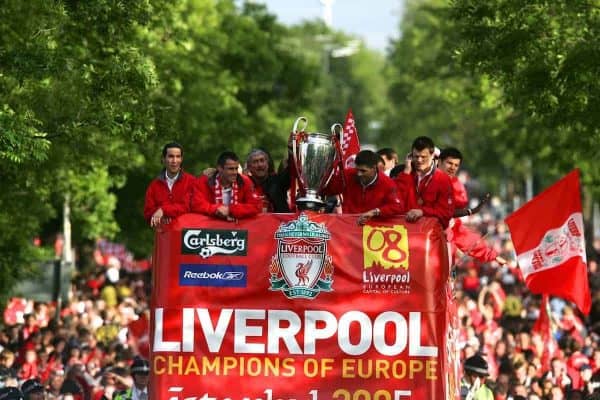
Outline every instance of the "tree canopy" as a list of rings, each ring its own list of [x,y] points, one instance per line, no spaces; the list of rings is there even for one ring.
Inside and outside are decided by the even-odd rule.
[[[363,78],[369,74],[364,67],[358,74],[336,62],[329,74],[323,74],[322,59],[307,54],[324,54],[326,43],[319,43],[308,51],[310,38],[301,30],[283,26],[264,6],[249,1],[237,6],[233,0],[188,0],[176,2],[152,0],[78,2],[74,1],[8,0],[0,10],[0,150],[1,168],[0,217],[0,289],[2,293],[16,281],[31,272],[37,260],[47,256],[32,244],[37,235],[50,242],[54,233],[61,231],[62,206],[67,198],[70,202],[74,244],[80,246],[99,237],[117,238],[140,256],[149,256],[154,236],[141,216],[146,186],[160,169],[160,150],[165,142],[178,141],[185,147],[185,169],[195,175],[215,163],[217,153],[233,148],[242,157],[254,146],[270,149],[278,161],[284,155],[287,137],[296,116],[309,115],[312,129],[327,129],[331,121],[341,122],[349,106],[359,103],[351,94],[360,92],[359,110],[374,119],[378,102],[368,99],[376,94]],[[372,62],[382,69],[383,59],[361,46],[362,58],[353,60],[358,65]],[[316,23],[313,28],[341,42],[352,39]],[[336,97],[333,90],[321,91],[329,96],[314,95],[325,85],[345,94]],[[336,104],[332,112],[327,112],[329,104]]]

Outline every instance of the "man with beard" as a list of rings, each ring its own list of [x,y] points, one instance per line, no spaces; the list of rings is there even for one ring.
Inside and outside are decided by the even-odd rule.
[[[171,219],[188,212],[191,194],[195,179],[191,174],[186,173],[182,170],[183,154],[183,149],[181,145],[174,142],[164,145],[162,153],[162,161],[164,168],[154,180],[150,184],[146,192],[144,211],[144,217],[149,223],[152,228],[158,226],[162,223],[169,223]]]
[[[196,213],[212,216],[230,221],[254,216],[261,212],[261,205],[260,200],[256,194],[252,181],[246,176],[239,173],[239,158],[233,151],[225,151],[218,156],[217,163],[217,171],[211,175],[203,175],[198,178],[192,197],[191,210]]]
[[[287,191],[290,185],[290,176],[287,168],[279,174],[275,172],[274,165],[269,153],[262,149],[253,149],[248,155],[246,163],[246,168],[248,176],[254,184],[256,194],[261,200],[263,212],[285,213],[290,212],[289,206],[287,202]]]
[[[336,175],[326,190],[327,194],[342,194],[342,213],[359,213],[358,224],[363,225],[369,220],[375,217],[389,217],[402,214],[404,210],[404,206],[398,196],[395,183],[387,176],[378,170],[379,155],[369,150],[363,150],[357,154],[355,161],[355,168],[345,168],[342,174]]]

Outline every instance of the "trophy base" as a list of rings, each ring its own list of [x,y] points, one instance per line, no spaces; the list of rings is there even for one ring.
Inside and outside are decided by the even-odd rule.
[[[304,197],[296,199],[296,203],[298,210],[303,211],[320,211],[326,208],[326,203],[321,200],[316,198],[311,198]]]

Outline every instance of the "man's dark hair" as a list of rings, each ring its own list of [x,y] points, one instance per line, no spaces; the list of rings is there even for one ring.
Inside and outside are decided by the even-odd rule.
[[[228,159],[234,161],[239,162],[239,158],[235,152],[231,151],[224,151],[218,156],[217,161],[217,165],[223,167]]]
[[[389,159],[393,159],[395,155],[396,156],[397,156],[397,152],[391,148],[387,147],[385,148],[379,149],[376,153],[381,156],[385,156],[385,158]]]
[[[355,161],[355,166],[363,165],[372,168],[376,168],[378,163],[380,162],[381,157],[376,153],[370,150],[364,150],[359,152],[356,156]]]
[[[421,151],[425,149],[429,149],[431,153],[434,153],[435,149],[435,145],[432,139],[428,137],[424,136],[419,136],[414,140],[412,144],[411,149],[414,149],[418,151]]]
[[[166,157],[168,149],[172,148],[176,148],[180,149],[182,157],[183,155],[183,149],[182,145],[176,142],[172,142],[165,144],[163,148],[162,153],[163,158]]]
[[[444,149],[443,149],[440,154],[440,160],[444,160],[447,158],[459,159],[461,161],[463,160],[463,156],[461,152],[456,148],[452,147],[448,147]]]

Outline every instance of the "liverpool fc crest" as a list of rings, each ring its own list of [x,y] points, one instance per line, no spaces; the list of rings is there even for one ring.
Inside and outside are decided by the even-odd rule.
[[[300,298],[313,299],[322,291],[332,291],[332,280],[333,268],[331,256],[327,254],[327,242],[330,238],[330,234],[324,225],[310,221],[305,213],[301,213],[297,219],[280,225],[275,234],[277,241],[277,253],[273,256],[269,269],[270,275],[271,290],[281,290],[287,298]]]

